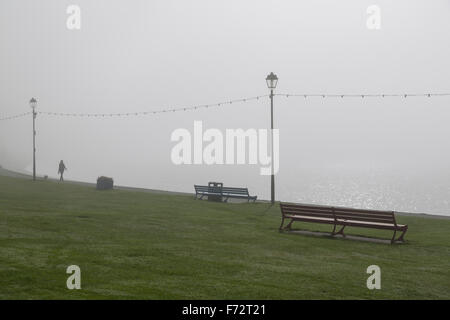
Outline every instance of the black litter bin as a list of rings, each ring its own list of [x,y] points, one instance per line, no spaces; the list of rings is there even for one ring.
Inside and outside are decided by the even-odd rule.
[[[217,182],[209,182],[208,185],[208,191],[221,194],[222,192],[223,183]],[[208,197],[208,201],[222,202],[222,195],[209,195]]]
[[[113,179],[111,178],[102,176],[97,179],[97,190],[109,190],[113,189],[113,184],[114,186]]]

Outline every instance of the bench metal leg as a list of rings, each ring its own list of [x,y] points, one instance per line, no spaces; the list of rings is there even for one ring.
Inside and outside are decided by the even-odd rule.
[[[280,226],[279,231],[286,230],[291,230],[291,226],[294,221],[294,219],[290,219],[292,220],[286,225],[287,226],[283,228],[283,226],[285,219],[288,219],[284,217],[282,217],[282,221]]]
[[[291,230],[291,226],[294,221],[293,218],[285,228],[287,230]]]
[[[333,235],[334,236],[340,234],[344,237],[346,236],[343,231],[344,231],[344,229],[346,226],[347,225],[343,225],[341,229],[337,232],[333,232],[332,236]]]
[[[391,244],[393,244],[395,241],[396,230],[394,230],[394,232],[393,236],[391,240]]]
[[[399,241],[404,242],[404,236],[407,230],[407,227],[402,233],[398,239],[395,241]]]
[[[400,242],[398,241],[404,242],[404,236],[407,230],[406,228],[405,230],[403,230],[402,234],[396,239],[395,240],[396,230],[394,232],[393,239],[392,237],[391,244],[392,244],[396,242]]]
[[[280,224],[279,231],[281,231],[283,230],[284,219],[285,221],[284,215],[282,218],[281,226]]]
[[[335,233],[336,227],[338,225],[334,224],[333,231],[332,230],[332,235],[336,234]]]

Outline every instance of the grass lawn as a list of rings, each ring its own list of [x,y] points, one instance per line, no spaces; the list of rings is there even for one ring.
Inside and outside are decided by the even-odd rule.
[[[228,204],[194,200],[189,196],[117,190],[111,191],[97,191],[91,187],[47,181],[32,182],[26,179],[0,176],[0,299],[354,299],[450,299],[450,219],[403,216],[398,217],[399,223],[409,224],[405,244],[394,245],[285,233],[279,233],[280,214],[278,206],[272,207],[266,203],[247,204],[241,203]],[[366,268],[373,263],[381,267],[381,290],[368,290]],[[70,265],[78,265],[81,269],[81,290],[68,290],[66,268]],[[381,236],[390,239],[392,232],[352,229],[348,228],[347,233]],[[310,230],[330,230],[330,226],[309,225]],[[303,227],[298,223],[292,227]]]

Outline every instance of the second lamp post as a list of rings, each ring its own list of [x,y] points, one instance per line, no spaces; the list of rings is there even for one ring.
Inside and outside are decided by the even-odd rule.
[[[274,204],[275,200],[275,188],[274,167],[274,157],[273,136],[273,105],[274,91],[277,85],[278,79],[278,78],[272,71],[266,78],[266,82],[269,89],[270,89],[271,113],[271,203]]]

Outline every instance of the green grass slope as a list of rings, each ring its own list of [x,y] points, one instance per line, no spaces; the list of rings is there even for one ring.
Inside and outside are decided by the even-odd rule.
[[[26,179],[0,176],[0,299],[353,299],[450,299],[450,280],[449,219],[401,216],[398,222],[410,225],[405,244],[394,245],[294,234],[279,233],[280,214],[278,206],[272,207],[266,203],[246,204],[229,204],[195,200],[189,196],[158,194],[118,190],[103,192],[84,186],[46,181],[33,182]],[[373,263],[381,267],[381,290],[368,290],[366,286],[366,268]],[[66,268],[74,264],[81,267],[81,290],[68,290]],[[353,229],[349,233],[390,237],[390,232]],[[309,225],[310,230],[327,230],[328,226]],[[299,224],[293,227],[306,227]]]

